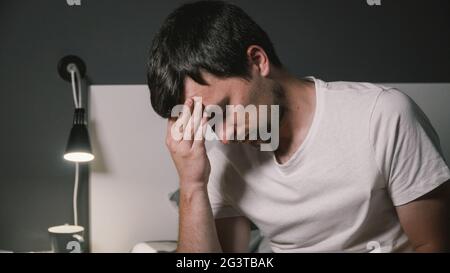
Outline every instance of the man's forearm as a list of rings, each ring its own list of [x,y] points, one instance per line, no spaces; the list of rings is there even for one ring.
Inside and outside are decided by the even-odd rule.
[[[222,252],[222,250],[218,238],[214,220],[210,204],[206,187],[206,183],[200,186],[199,184],[193,186],[180,184],[180,190],[179,224],[179,236],[177,252]]]

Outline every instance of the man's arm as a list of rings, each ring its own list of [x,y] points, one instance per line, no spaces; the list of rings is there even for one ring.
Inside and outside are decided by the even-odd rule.
[[[179,176],[180,186],[179,223],[179,235],[177,252],[221,252],[220,244],[218,239],[211,208],[207,192],[207,185],[210,173],[210,164],[206,152],[204,137],[199,139],[195,137],[199,131],[204,130],[207,120],[205,116],[200,120],[197,116],[202,116],[202,104],[192,99],[187,99],[183,108],[183,113],[175,120],[170,118],[167,127],[166,143]]]
[[[215,225],[205,183],[203,187],[194,187],[182,186],[180,187],[179,236],[177,252],[222,252]]]
[[[191,134],[191,140],[187,139],[178,139],[172,136],[172,129],[175,124],[175,120],[169,119],[167,130],[166,143],[177,170],[180,180],[179,230],[179,235],[177,252],[221,252],[222,248],[226,252],[243,252],[247,251],[248,247],[250,228],[248,220],[243,217],[235,217],[218,220],[215,223],[209,199],[207,188],[210,172],[210,164],[206,152],[204,138],[200,139],[194,139],[193,136],[199,130],[204,130],[207,120],[204,116],[201,121],[197,121],[191,117],[190,112],[201,114],[202,108],[201,104],[194,103],[193,99],[188,99],[185,103],[185,107],[181,116],[177,119],[178,125],[182,125],[183,134]]]
[[[447,182],[429,193],[409,203],[396,207],[397,212],[402,226],[416,252],[446,252],[450,251],[450,194],[450,181]]]
[[[177,252],[212,252],[239,253],[248,252],[248,248],[250,239],[250,221],[244,216],[221,218],[214,221],[208,195],[206,189],[199,188],[197,189],[186,189],[180,188],[180,213],[179,240]]]

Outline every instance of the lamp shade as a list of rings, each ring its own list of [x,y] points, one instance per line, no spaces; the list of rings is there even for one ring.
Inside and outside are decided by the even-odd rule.
[[[64,159],[71,161],[78,162],[86,162],[90,161],[94,159],[94,154],[93,156],[88,131],[84,119],[84,108],[77,108],[74,115],[73,126],[70,133],[64,156]]]

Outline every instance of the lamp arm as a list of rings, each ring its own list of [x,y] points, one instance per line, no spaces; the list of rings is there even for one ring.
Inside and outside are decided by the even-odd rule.
[[[82,108],[82,97],[81,86],[80,73],[76,65],[72,63],[71,63],[67,66],[67,70],[70,72],[71,78],[71,82],[73,94],[73,96],[75,108]]]

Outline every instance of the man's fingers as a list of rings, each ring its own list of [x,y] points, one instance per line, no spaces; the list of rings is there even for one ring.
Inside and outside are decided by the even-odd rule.
[[[197,131],[200,125],[201,125],[202,119],[203,106],[200,99],[196,98],[194,98],[195,106],[194,105],[193,120],[193,138],[194,140],[197,135]]]
[[[199,140],[200,144],[203,140],[204,143],[204,137],[206,129],[206,124],[208,120],[208,116],[204,114],[202,116],[203,110],[203,106],[200,99],[194,98],[188,98],[185,102],[181,116],[176,119],[172,118],[168,120],[167,135],[168,138],[171,137],[171,140],[166,140],[167,144],[170,144],[171,141],[176,142],[183,146],[187,146],[192,147],[194,140]]]
[[[200,125],[197,129],[196,136],[193,143],[192,147],[194,148],[198,148],[204,145],[206,136],[205,137],[206,133],[208,124],[208,116],[204,115],[202,119],[201,120]],[[201,136],[199,137],[197,137],[197,136]]]
[[[192,115],[190,115],[190,119],[187,123],[184,133],[184,140],[192,141],[194,139],[194,135],[201,121],[202,111],[202,105],[200,100],[196,98],[193,98],[195,99],[190,101],[194,104],[191,106],[191,110],[193,106],[193,108]]]
[[[191,117],[191,113],[193,105],[193,100],[190,98],[185,101],[182,113],[180,117],[180,122],[182,125],[183,132],[184,131],[186,131],[186,127],[188,126],[189,121]]]
[[[191,115],[190,105],[191,105],[190,99],[187,99],[184,104],[180,115],[176,118],[172,118],[169,122],[168,128],[170,133],[170,135],[173,141],[178,142],[183,140],[184,135],[184,131],[185,131]]]

